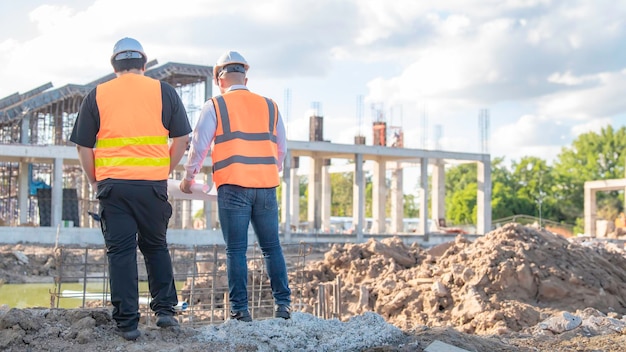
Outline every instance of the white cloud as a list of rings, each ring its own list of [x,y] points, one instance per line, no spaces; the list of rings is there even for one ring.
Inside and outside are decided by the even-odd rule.
[[[571,134],[576,137],[577,137],[583,134],[591,132],[600,133],[602,129],[608,127],[606,126],[611,125],[612,121],[610,118],[602,118],[580,124],[577,124],[571,127]]]
[[[24,12],[3,11],[0,15],[23,18],[13,30],[0,32],[0,98],[19,90],[23,92],[52,80],[56,87],[69,83],[86,83],[112,72],[108,60],[113,44],[123,36],[133,36],[141,41],[149,56],[163,63],[170,61],[209,65],[226,49],[240,50],[251,63],[250,80],[252,89],[277,99],[288,86],[294,90],[293,112],[289,127],[290,138],[308,140],[308,102],[315,100],[324,104],[325,138],[350,143],[359,130],[371,140],[371,121],[365,105],[362,126],[355,126],[354,97],[364,94],[366,104],[381,103],[388,107],[402,107],[404,111],[405,140],[410,147],[421,147],[423,138],[421,119],[426,114],[431,125],[440,124],[443,130],[441,146],[448,150],[478,152],[477,112],[483,108],[493,108],[491,150],[493,155],[548,154],[577,135],[610,121],[615,126],[625,126],[626,56],[626,2],[607,0],[480,0],[427,2],[411,0],[382,1],[378,0],[272,0],[264,2],[249,0],[218,1],[214,0],[145,1],[95,0],[76,6],[77,2],[33,0]],[[434,132],[431,126],[427,131],[428,147],[434,146]]]
[[[570,70],[564,73],[556,72],[552,74],[548,77],[548,82],[570,86],[579,85],[586,82],[592,81],[598,78],[593,76],[574,76]]]

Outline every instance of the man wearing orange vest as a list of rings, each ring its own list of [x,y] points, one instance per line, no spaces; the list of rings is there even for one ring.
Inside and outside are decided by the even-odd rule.
[[[206,102],[194,131],[185,169],[185,177],[180,183],[181,192],[190,193],[194,178],[200,169],[212,143],[213,180],[217,189],[218,214],[226,246],[230,309],[230,318],[246,322],[252,321],[248,308],[247,282],[248,276],[247,264],[248,229],[251,222],[264,257],[274,300],[274,317],[290,319],[291,294],[285,261],[278,235],[278,207],[276,193],[286,149],[285,128],[276,104],[272,100],[250,92],[246,87],[247,81],[246,75],[249,65],[238,52],[228,51],[219,58],[213,72],[215,81],[222,95],[214,97]]]
[[[117,324],[119,334],[127,340],[135,340],[140,336],[139,325],[137,245],[144,257],[151,297],[150,306],[157,316],[156,324],[160,327],[178,326],[178,322],[174,317],[174,307],[178,304],[171,259],[166,238],[167,225],[172,214],[172,207],[168,201],[167,180],[174,167],[179,163],[188,145],[191,129],[183,103],[172,85],[144,76],[147,57],[140,43],[133,38],[123,38],[116,43],[110,60],[117,77],[96,87],[83,100],[70,140],[76,143],[81,166],[97,195],[101,227],[107,251],[111,291],[112,315]]]

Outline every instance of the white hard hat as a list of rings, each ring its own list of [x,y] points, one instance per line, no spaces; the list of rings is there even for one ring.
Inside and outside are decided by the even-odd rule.
[[[228,51],[220,56],[217,61],[213,69],[213,76],[215,81],[226,68],[226,72],[240,72],[245,73],[249,69],[249,65],[243,56],[239,53],[235,51]]]
[[[111,61],[116,60],[120,60],[138,58],[147,58],[142,46],[138,41],[132,38],[126,37],[121,39],[114,45],[113,52],[111,57]]]

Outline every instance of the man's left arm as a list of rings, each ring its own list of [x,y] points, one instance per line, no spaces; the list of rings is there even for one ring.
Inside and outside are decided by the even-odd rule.
[[[82,169],[94,191],[97,190],[97,183],[95,174],[94,153],[92,148],[85,147],[83,146],[77,145],[77,151],[80,164]]]
[[[189,144],[189,136],[187,135],[173,138],[169,148],[170,162],[170,168],[169,173],[171,174],[176,167],[179,163],[183,156]]]

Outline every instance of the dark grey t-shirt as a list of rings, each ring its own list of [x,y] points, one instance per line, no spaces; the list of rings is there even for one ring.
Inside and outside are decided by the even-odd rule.
[[[93,148],[96,143],[96,136],[100,127],[100,117],[96,99],[97,86],[85,97],[82,103],[71,134],[70,141],[78,145],[89,148]],[[192,131],[183,103],[173,87],[169,84],[165,82],[161,82],[162,108],[162,121],[163,125],[169,132],[169,137],[174,138],[189,135]],[[165,184],[165,181],[123,180],[119,180],[125,182],[132,182],[136,184]],[[103,184],[119,181],[108,179],[100,183]]]
[[[97,86],[84,98],[69,141],[84,147],[93,148],[96,142],[96,134],[98,133],[100,125],[100,117],[96,99]],[[162,108],[162,121],[163,125],[169,132],[169,138],[179,137],[190,134],[192,130],[182,101],[172,86],[165,82],[161,82]]]

